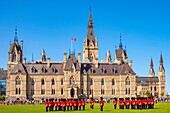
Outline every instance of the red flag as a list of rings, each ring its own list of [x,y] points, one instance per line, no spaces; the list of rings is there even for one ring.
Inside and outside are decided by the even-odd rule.
[[[76,38],[72,38],[73,41],[76,41]]]

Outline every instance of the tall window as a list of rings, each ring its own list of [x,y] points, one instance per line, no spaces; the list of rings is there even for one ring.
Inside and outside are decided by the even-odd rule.
[[[21,81],[19,77],[17,77],[16,80],[16,85],[21,85]]]
[[[16,56],[15,51],[12,56],[12,61],[15,62],[16,60]]]
[[[101,89],[101,94],[104,94],[104,89]]]
[[[154,91],[156,91],[156,85],[154,88]]]
[[[104,75],[105,71],[104,67],[103,66],[102,69],[103,70],[101,70]]]
[[[63,94],[63,88],[61,88],[61,94]]]
[[[126,88],[126,94],[130,94],[130,88]]]
[[[116,94],[115,93],[115,89],[112,89],[112,95]]]
[[[93,85],[93,81],[91,77],[90,80],[90,85]]]
[[[113,78],[112,81],[112,85],[115,85],[115,82]]]
[[[31,80],[31,85],[34,85],[34,79]]]
[[[62,78],[61,80],[61,85],[63,85],[63,81],[64,82]]]
[[[55,89],[52,89],[52,94],[55,94]]]
[[[21,91],[19,87],[18,92],[18,94],[21,94]]]
[[[16,88],[16,94],[18,94],[18,88]]]
[[[104,85],[104,79],[102,77],[101,81],[101,85]]]
[[[130,78],[128,76],[125,81],[126,86],[127,85],[130,85]]]
[[[82,94],[84,94],[84,90],[82,88],[81,93]]]
[[[41,80],[41,85],[44,85],[44,79]]]
[[[55,85],[55,82],[53,78],[52,81],[52,85]]]
[[[45,94],[45,89],[41,89],[41,94]]]
[[[81,85],[84,85],[84,81],[82,79],[81,81]]]

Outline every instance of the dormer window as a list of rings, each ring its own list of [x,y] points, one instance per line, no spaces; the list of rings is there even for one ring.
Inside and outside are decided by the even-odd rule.
[[[52,68],[52,73],[55,73],[55,68]]]
[[[103,74],[105,73],[105,69],[103,67],[102,70],[101,70]]]
[[[36,68],[33,66],[31,69],[32,74],[33,73],[36,73]]]
[[[16,56],[15,51],[12,56],[12,61],[15,62],[16,60]]]
[[[46,72],[46,69],[44,67],[41,69],[43,74],[44,73]]]
[[[93,68],[91,68],[90,71],[90,73],[93,73]]]

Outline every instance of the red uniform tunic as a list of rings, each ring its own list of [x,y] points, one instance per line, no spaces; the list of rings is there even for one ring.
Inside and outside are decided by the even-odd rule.
[[[53,106],[52,105],[52,102],[49,102],[49,107]]]
[[[70,103],[67,99],[66,104],[66,106],[70,106]]]
[[[114,99],[113,104],[116,105],[117,103],[116,99],[115,101]]]
[[[121,105],[124,106],[124,102],[125,103],[122,99]]]
[[[130,105],[130,100],[126,100],[125,103],[126,105]]]
[[[77,102],[75,100],[74,102],[74,106],[77,106]]]
[[[64,107],[66,106],[66,102],[63,101],[62,104],[63,108]]]
[[[58,106],[58,102],[55,101],[54,104],[54,106]]]
[[[81,101],[78,101],[78,106],[81,106],[82,105]]]
[[[154,100],[152,98],[150,101],[151,105],[155,104],[154,103]]]
[[[142,101],[140,100],[138,100],[138,105],[141,106],[142,105]]]
[[[45,106],[48,107],[49,107],[49,102],[45,102]]]
[[[69,101],[69,105],[72,106],[73,106],[73,102],[70,100]]]
[[[104,101],[102,100],[100,100],[99,104],[100,102],[100,106],[104,106]]]
[[[90,105],[93,105],[94,104],[92,100],[90,100]]]
[[[81,100],[82,106],[85,106],[85,101],[83,100]]]
[[[132,100],[132,105],[135,105],[136,104],[135,100]]]

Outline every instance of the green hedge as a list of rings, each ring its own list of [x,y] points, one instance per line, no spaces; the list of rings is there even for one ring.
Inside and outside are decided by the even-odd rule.
[[[0,96],[0,100],[5,100],[5,96],[1,95],[3,96]]]

